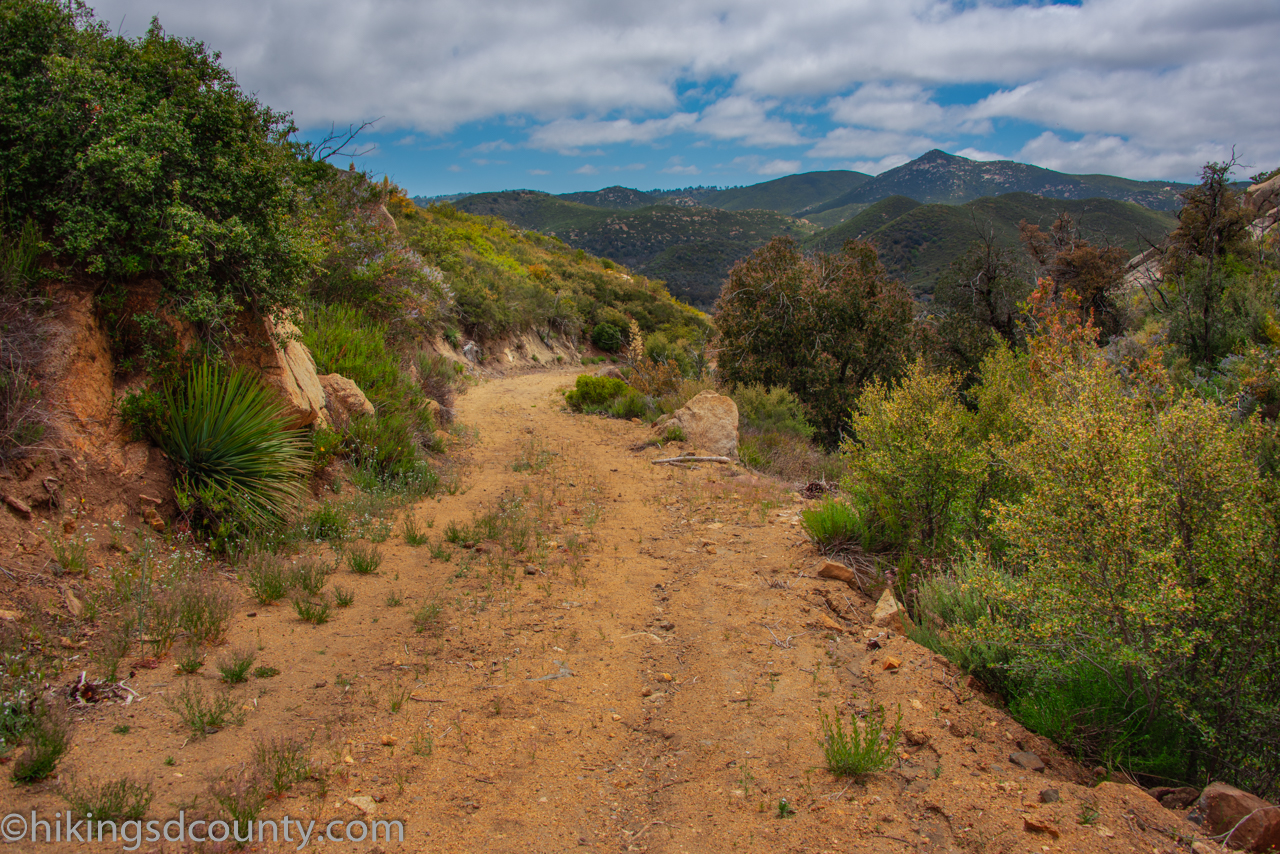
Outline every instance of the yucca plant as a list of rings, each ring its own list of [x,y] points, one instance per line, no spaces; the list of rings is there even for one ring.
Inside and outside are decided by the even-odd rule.
[[[190,504],[183,508],[216,523],[231,517],[251,526],[267,526],[281,519],[287,507],[298,497],[308,466],[309,446],[299,431],[288,430],[281,406],[267,389],[248,373],[205,362],[194,366],[179,385],[166,387],[163,393],[163,411],[152,438],[179,468],[177,491]]]

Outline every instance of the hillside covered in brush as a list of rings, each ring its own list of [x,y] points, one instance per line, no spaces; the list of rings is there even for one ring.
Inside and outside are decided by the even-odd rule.
[[[660,204],[631,209],[598,208],[547,194],[528,191],[476,194],[454,202],[454,207],[463,212],[501,218],[515,225],[556,237],[569,245],[624,265],[646,276],[663,279],[671,293],[695,306],[709,308],[718,296],[721,282],[733,263],[778,235],[808,236],[817,230],[811,225],[771,211],[732,212],[704,206]],[[615,193],[623,204],[632,197]]]
[[[1048,226],[1062,213],[1069,213],[1082,233],[1091,243],[1120,247],[1131,257],[1159,243],[1178,223],[1172,214],[1146,208],[1134,203],[1101,198],[1074,200],[1051,199],[1025,192],[976,199],[962,205],[922,204],[901,195],[879,201],[844,223],[814,235],[805,244],[807,248],[834,253],[848,240],[866,240],[875,245],[886,269],[917,295],[932,293],[935,280],[976,240],[992,235],[998,244],[1011,248],[1019,246],[1019,223]]]

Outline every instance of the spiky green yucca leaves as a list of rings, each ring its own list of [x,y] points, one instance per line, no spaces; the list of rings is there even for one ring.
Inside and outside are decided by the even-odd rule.
[[[193,367],[179,386],[164,389],[164,410],[153,439],[180,468],[178,487],[205,513],[220,518],[233,517],[251,525],[268,525],[280,519],[288,505],[298,497],[307,467],[307,446],[300,432],[287,429],[280,404],[254,377],[241,370],[229,370],[206,362]]]

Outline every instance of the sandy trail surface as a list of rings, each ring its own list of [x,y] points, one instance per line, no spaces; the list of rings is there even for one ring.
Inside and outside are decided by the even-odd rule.
[[[329,582],[355,591],[355,602],[318,627],[301,622],[287,602],[265,608],[245,598],[238,609],[228,645],[258,647],[258,661],[282,672],[230,689],[247,720],[193,741],[167,703],[188,682],[219,692],[215,668],[184,677],[166,665],[134,674],[141,701],[78,710],[75,745],[62,767],[84,779],[129,774],[154,786],[151,817],[221,814],[208,792],[211,778],[252,761],[255,742],[282,736],[306,741],[320,774],[266,804],[261,818],[313,821],[401,820],[405,841],[310,842],[321,850],[471,852],[651,851],[656,852],[1175,851],[1195,828],[1133,786],[1102,784],[1008,718],[948,663],[871,621],[873,602],[842,584],[812,576],[820,563],[795,520],[806,502],[787,486],[727,466],[673,467],[650,462],[674,449],[641,448],[648,427],[562,411],[572,373],[549,372],[485,381],[458,399],[458,420],[473,431],[455,489],[408,509],[431,543],[411,548],[397,532],[379,546],[385,556],[376,574],[357,576],[341,568]],[[865,715],[876,703],[903,717],[899,753],[893,768],[855,782],[827,772],[819,742],[820,712]],[[65,810],[52,785],[23,789],[4,781],[0,798],[19,809]],[[1043,773],[1020,768],[1009,757],[1025,749],[1046,761]],[[480,519],[488,522],[457,545],[444,542],[451,525],[473,530]],[[143,842],[140,851],[220,850]],[[298,844],[267,840],[249,850],[295,850]],[[118,850],[118,846],[84,844],[66,850]]]

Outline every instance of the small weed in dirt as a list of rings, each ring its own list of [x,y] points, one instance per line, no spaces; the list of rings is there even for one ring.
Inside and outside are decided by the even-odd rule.
[[[413,615],[413,625],[418,633],[430,631],[434,632],[440,628],[442,612],[442,606],[437,600],[424,603]]]
[[[255,743],[252,756],[256,775],[273,795],[279,796],[295,784],[308,778],[313,771],[308,747],[305,743],[284,737],[272,738]]]
[[[314,599],[303,596],[298,596],[293,601],[295,611],[301,620],[316,626],[326,623],[330,616],[330,606],[326,598],[322,596]]]
[[[58,792],[70,806],[73,815],[90,815],[98,822],[136,821],[144,818],[154,795],[149,784],[135,782],[126,776],[119,779],[96,784],[69,779],[60,786]]]
[[[900,708],[891,731],[886,728],[886,713],[883,706],[873,703],[871,711],[864,720],[861,729],[853,719],[849,730],[845,732],[838,714],[830,716],[821,711],[822,745],[828,770],[838,776],[858,778],[892,767],[901,730],[902,713]]]
[[[265,805],[267,798],[266,786],[253,769],[241,765],[239,769],[229,770],[216,779],[209,787],[209,794],[225,811],[232,824],[246,829],[257,817]]]
[[[373,543],[380,544],[386,541],[390,537],[392,530],[391,522],[387,519],[381,518],[371,524],[367,530],[367,538]]]
[[[780,799],[777,805],[777,817],[783,819],[794,816],[796,812],[786,799]]]
[[[348,521],[347,516],[342,507],[326,501],[314,509],[303,521],[302,525],[305,538],[319,542],[324,540],[333,543],[340,543],[346,538],[348,527]]]
[[[192,644],[215,645],[222,642],[225,638],[235,606],[235,597],[232,591],[224,585],[191,576],[176,591],[178,624],[179,628],[186,631]]]
[[[229,684],[238,684],[246,681],[256,656],[256,651],[245,648],[230,651],[220,657],[217,663],[217,668],[223,680]]]
[[[180,717],[190,730],[193,738],[201,739],[229,724],[240,725],[244,722],[244,713],[237,709],[236,701],[226,692],[220,692],[208,697],[200,687],[187,682],[179,694],[171,699],[166,699],[166,705]]]
[[[551,463],[554,453],[545,448],[538,438],[534,437],[529,440],[512,466],[513,472],[540,472],[546,469]]]
[[[317,596],[326,582],[331,567],[317,560],[305,559],[293,568],[291,575],[291,584],[311,596]]]
[[[199,671],[205,662],[205,655],[201,653],[199,645],[193,642],[184,646],[175,659],[176,669],[185,674],[193,674]]]
[[[355,598],[355,593],[353,589],[346,588],[336,584],[333,589],[336,606],[340,608],[350,607],[353,603]]]
[[[420,731],[412,737],[410,745],[411,752],[415,755],[423,757],[430,757],[434,749],[434,740],[431,734]]]
[[[132,730],[129,724],[121,724],[116,726],[112,730],[113,733],[121,735],[126,735]]]
[[[432,547],[429,553],[432,558],[444,562],[450,562],[454,554],[444,546],[443,542]]]
[[[403,597],[402,592],[393,590],[387,594],[385,602],[388,607],[397,607],[403,604]]]
[[[1100,813],[1095,806],[1086,803],[1081,806],[1078,819],[1078,823],[1085,826],[1090,826],[1097,822],[1100,817]]]
[[[252,671],[252,675],[256,678],[260,679],[271,678],[280,674],[280,669],[271,666],[262,665],[257,667]]]
[[[382,553],[375,547],[356,544],[349,549],[346,556],[348,567],[353,574],[364,575],[371,574],[377,571],[383,559]]]
[[[46,524],[42,533],[54,556],[55,562],[53,570],[55,575],[84,572],[88,565],[88,547],[93,539],[88,535],[80,535],[73,530],[65,535],[57,532]]]
[[[33,783],[44,779],[52,774],[70,742],[69,724],[61,711],[47,705],[42,705],[26,724],[22,735],[26,750],[13,763],[12,779],[19,783]]]
[[[473,536],[471,530],[460,525],[457,522],[451,521],[444,527],[444,537],[446,542],[456,545],[459,545],[470,540]]]
[[[404,540],[407,545],[414,547],[422,546],[429,542],[429,537],[424,529],[420,528],[415,517],[410,515],[403,520],[401,532]]]
[[[290,587],[289,573],[280,557],[267,553],[259,552],[250,555],[247,559],[242,575],[251,592],[260,604],[269,605],[285,597]]]
[[[392,714],[398,714],[406,701],[409,697],[411,692],[409,688],[397,683],[390,688],[389,709]]]

